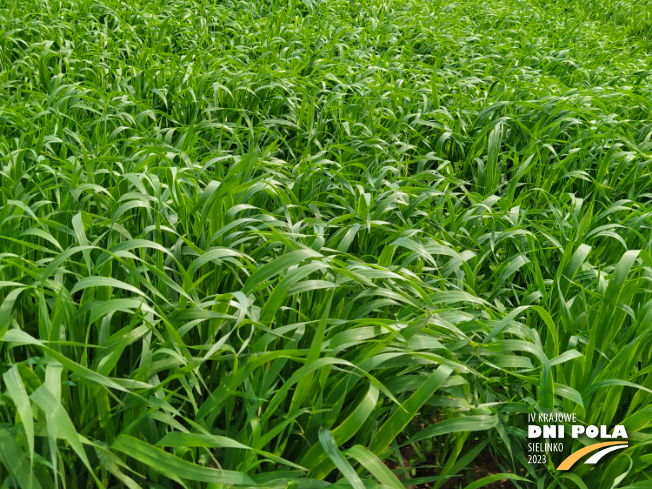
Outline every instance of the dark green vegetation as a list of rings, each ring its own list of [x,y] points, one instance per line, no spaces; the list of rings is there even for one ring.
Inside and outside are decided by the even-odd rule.
[[[637,2],[491,0],[334,1],[156,1],[0,1],[0,480],[3,488],[222,488],[232,485],[282,488],[401,487],[408,484],[466,487],[479,460],[494,459],[494,475],[467,486],[473,488],[510,476],[518,488],[649,488],[652,483],[652,152],[650,8]],[[574,412],[584,424],[626,425],[631,444],[594,466],[579,464],[569,474],[553,471],[564,457],[592,440],[580,439],[539,466],[526,464],[526,412]]]

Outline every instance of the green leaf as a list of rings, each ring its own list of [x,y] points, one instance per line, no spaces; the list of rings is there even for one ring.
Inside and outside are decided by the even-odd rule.
[[[466,489],[477,489],[485,486],[497,481],[506,480],[513,480],[525,482],[532,482],[525,478],[518,476],[514,474],[506,473],[500,473],[498,474],[493,474],[482,478],[466,486]]]
[[[225,470],[219,470],[194,464],[186,461],[136,438],[125,435],[119,435],[111,446],[112,450],[123,453],[150,467],[151,470],[179,483],[183,480],[232,485],[253,485],[253,481],[244,473]]]
[[[336,444],[332,434],[329,430],[320,427],[319,434],[319,440],[325,452],[338,469],[354,489],[365,489],[365,486],[353,468],[339,450]]]
[[[379,429],[369,446],[369,450],[373,453],[377,455],[384,451],[396,437],[414,417],[423,404],[429,399],[451,374],[454,371],[449,367],[443,365],[438,367],[414,393],[404,402],[402,407],[397,408],[384,424]]]
[[[355,459],[360,463],[384,485],[398,489],[404,489],[403,485],[397,478],[385,465],[378,457],[361,445],[356,445],[345,452],[347,455]]]
[[[12,434],[5,428],[0,428],[0,460],[9,473],[22,489],[40,489],[41,487],[37,479],[33,476],[30,465],[24,456],[21,448]]]
[[[17,368],[17,365],[15,365],[3,374],[3,379],[7,388],[8,393],[16,406],[17,411],[20,416],[21,421],[26,434],[29,451],[30,468],[33,463],[34,457],[34,433],[33,414],[27,393]]]
[[[402,445],[405,445],[429,438],[457,432],[484,431],[496,427],[499,419],[495,416],[478,415],[476,416],[464,416],[440,421],[421,430],[408,441]]]
[[[68,414],[64,409],[61,404],[44,384],[36,390],[30,397],[43,411],[46,416],[46,420],[49,434],[55,439],[61,437],[68,441],[73,449],[88,469],[92,470],[81,441],[73,423]]]

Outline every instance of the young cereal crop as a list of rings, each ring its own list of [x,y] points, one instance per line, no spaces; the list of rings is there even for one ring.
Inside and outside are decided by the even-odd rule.
[[[650,489],[652,485],[652,8],[650,2],[591,0],[1,0],[0,5],[0,487],[4,489],[151,488],[423,488]],[[555,469],[569,454],[595,441],[585,436],[566,441],[562,452],[548,451],[533,464],[529,458],[528,414],[572,414],[582,426],[625,426],[628,446],[595,465],[579,463],[566,472]]]

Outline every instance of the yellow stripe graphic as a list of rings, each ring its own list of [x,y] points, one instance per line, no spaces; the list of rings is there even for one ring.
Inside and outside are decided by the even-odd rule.
[[[604,447],[615,445],[627,445],[627,442],[619,441],[621,442],[606,442],[594,444],[583,448],[573,453],[568,457],[558,466],[556,470],[568,470],[581,458],[589,453]]]

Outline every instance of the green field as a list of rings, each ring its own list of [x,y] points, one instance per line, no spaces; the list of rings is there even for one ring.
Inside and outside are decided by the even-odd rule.
[[[0,489],[269,487],[274,489],[389,488],[651,489],[652,481],[652,3],[629,0],[205,0],[1,0],[0,9]],[[594,465],[579,463],[568,472],[554,470],[570,453],[596,440],[581,436],[541,463],[528,463],[527,413],[573,413],[582,425],[625,425],[630,445]]]

